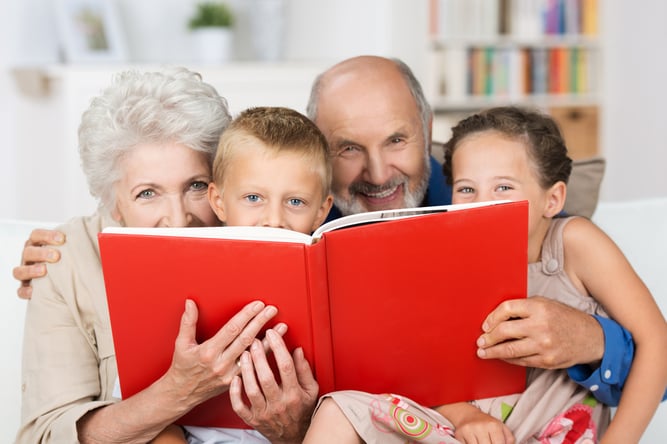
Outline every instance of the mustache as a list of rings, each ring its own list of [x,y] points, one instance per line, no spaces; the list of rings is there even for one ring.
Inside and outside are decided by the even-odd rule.
[[[359,181],[351,183],[348,189],[350,195],[359,194],[378,194],[390,189],[392,189],[400,185],[405,184],[408,182],[407,176],[398,176],[400,177],[395,177],[383,184],[377,185],[362,181]]]

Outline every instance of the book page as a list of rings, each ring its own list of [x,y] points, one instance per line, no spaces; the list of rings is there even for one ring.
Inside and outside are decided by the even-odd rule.
[[[331,221],[319,227],[312,235],[313,239],[317,240],[326,232],[346,227],[401,218],[418,216],[435,213],[460,210],[477,207],[500,204],[510,202],[506,200],[460,204],[422,207],[387,210],[360,213],[342,217]]]
[[[223,227],[182,227],[176,228],[154,227],[106,227],[102,233],[165,236],[189,237],[202,238],[214,238],[248,240],[281,242],[302,243],[307,245],[312,243],[312,237],[299,232],[286,229],[267,227],[233,226],[227,226]]]

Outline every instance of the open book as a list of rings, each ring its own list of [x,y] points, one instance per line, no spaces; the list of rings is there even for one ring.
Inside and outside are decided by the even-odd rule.
[[[198,341],[209,338],[246,303],[258,299],[279,309],[273,323],[284,322],[289,326],[285,339],[290,349],[300,345],[313,368],[322,393],[344,389],[399,393],[429,406],[518,392],[525,388],[525,369],[502,362],[477,359],[475,343],[485,316],[503,300],[527,296],[527,202],[492,202],[483,204],[442,206],[368,213],[344,217],[322,226],[313,236],[267,227],[165,228],[111,228],[98,235],[121,388],[124,398],[146,388],[169,368],[185,298],[193,299],[199,308]],[[230,407],[227,393],[203,403],[181,419],[181,424],[210,426],[245,427]]]

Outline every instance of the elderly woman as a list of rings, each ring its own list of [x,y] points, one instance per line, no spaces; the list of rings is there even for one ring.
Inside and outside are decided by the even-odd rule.
[[[228,389],[238,372],[236,361],[265,323],[274,316],[276,309],[258,302],[248,304],[210,339],[200,344],[194,340],[198,312],[192,301],[186,301],[171,366],[164,375],[143,391],[122,401],[113,396],[117,372],[96,234],[107,226],[205,226],[219,223],[208,204],[207,193],[212,159],[221,133],[230,120],[225,100],[196,74],[184,69],[172,69],[159,73],[126,72],[116,77],[115,83],[94,100],[83,116],[79,131],[80,155],[91,193],[100,201],[99,210],[93,216],[74,219],[61,227],[68,240],[61,248],[61,261],[49,266],[48,277],[33,281],[34,291],[27,309],[23,357],[23,391],[22,424],[17,437],[18,443],[55,442],[148,442],[167,426],[198,404]],[[247,442],[266,439],[256,431],[231,431]],[[287,327],[280,325],[273,328],[282,334]],[[267,436],[271,436],[271,424],[267,421]],[[277,414],[273,424],[279,424],[282,418]],[[160,272],[147,266],[146,273]]]

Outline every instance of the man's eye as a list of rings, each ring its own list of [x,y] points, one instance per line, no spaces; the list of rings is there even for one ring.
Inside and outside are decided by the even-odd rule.
[[[155,194],[154,190],[149,190],[151,189],[147,190],[143,190],[137,194],[136,198],[141,199],[147,199],[151,198],[155,196]]]
[[[206,190],[208,187],[208,183],[207,183],[203,181],[194,181],[190,186],[191,189],[195,191],[199,191]]]

